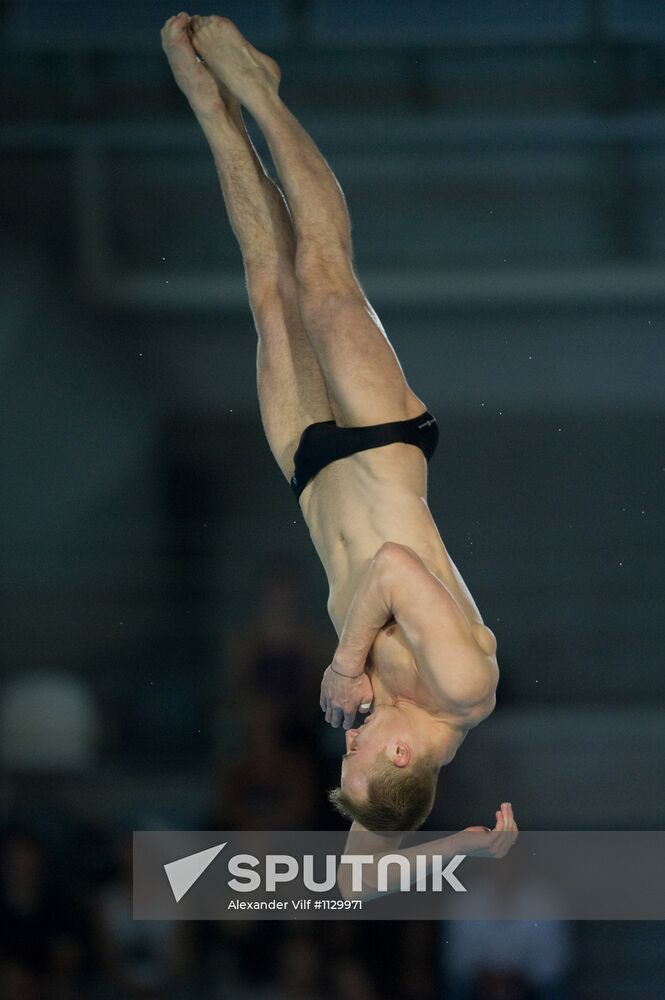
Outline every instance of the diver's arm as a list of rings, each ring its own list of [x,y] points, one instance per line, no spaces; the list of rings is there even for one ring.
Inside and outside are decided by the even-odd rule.
[[[492,707],[498,676],[496,660],[496,640],[490,629],[480,622],[470,622],[445,584],[429,570],[414,550],[398,543],[386,543],[383,547],[383,588],[392,614],[401,627],[414,656],[418,672],[442,707],[464,713],[474,711],[479,707]]]
[[[410,863],[410,885],[419,877],[431,873],[435,856],[446,864],[458,857],[481,857],[498,859],[504,857],[517,838],[518,830],[510,803],[502,803],[500,810],[495,811],[496,821],[494,829],[476,826],[467,828],[458,833],[400,850],[404,834],[385,834],[368,831],[355,821],[350,829],[343,857],[349,857],[349,861],[341,860],[337,874],[337,884],[343,899],[368,901],[399,890],[401,873],[397,864],[386,867],[387,885],[385,890],[378,890],[378,865],[381,858],[396,852]],[[424,870],[417,871],[415,858],[424,856],[426,860]],[[356,862],[355,867],[351,862],[351,856],[369,859],[362,865]],[[354,889],[353,878],[355,869],[358,887]]]
[[[369,710],[373,696],[371,682],[365,670],[368,654],[380,629],[392,616],[388,602],[385,584],[385,553],[383,545],[371,561],[363,576],[349,607],[340,636],[340,640],[332,662],[324,673],[321,686],[320,706],[328,722],[336,729],[343,720],[344,729],[349,729],[352,725],[357,711],[365,712]]]
[[[369,652],[381,628],[392,616],[386,584],[386,548],[385,544],[380,547],[364,574],[349,606],[333,661],[332,667],[342,674],[353,676],[363,672]]]

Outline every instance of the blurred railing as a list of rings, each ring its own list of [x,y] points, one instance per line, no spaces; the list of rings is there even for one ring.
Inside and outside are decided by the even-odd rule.
[[[587,41],[594,36],[623,41],[652,43],[665,40],[665,28],[662,6],[657,0],[556,0],[545,5],[485,0],[412,0],[407,6],[398,0],[363,0],[362,5],[349,0],[276,0],[270,4],[229,0],[223,6],[223,14],[238,24],[242,31],[253,32],[259,44],[278,44],[295,39],[317,45],[370,46],[379,47],[543,44],[547,45]],[[174,12],[171,0],[116,0],[111,4],[96,0],[14,0],[4,23],[14,45],[40,50],[92,48],[109,51],[151,47],[155,28]]]

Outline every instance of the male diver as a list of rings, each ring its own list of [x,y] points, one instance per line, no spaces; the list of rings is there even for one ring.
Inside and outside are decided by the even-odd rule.
[[[409,386],[395,353],[354,272],[350,220],[342,190],[320,151],[279,97],[280,69],[270,57],[256,50],[227,18],[183,13],[169,19],[162,29],[162,44],[177,83],[186,96],[213,153],[231,226],[241,247],[249,302],[258,334],[257,379],[261,418],[271,451],[297,499],[329,581],[328,612],[340,639],[333,660],[322,677],[320,706],[328,723],[347,730],[340,785],[330,800],[358,829],[404,831],[421,826],[433,806],[439,768],[451,761],[467,733],[493,712],[498,675],[496,642],[445,547],[427,505],[427,463],[437,446],[438,422]],[[502,804],[494,831],[476,833],[478,851],[496,855],[517,836],[510,804]],[[264,134],[282,189],[269,178],[245,129],[241,107],[251,114]],[[363,725],[352,728],[357,710],[366,716]]]

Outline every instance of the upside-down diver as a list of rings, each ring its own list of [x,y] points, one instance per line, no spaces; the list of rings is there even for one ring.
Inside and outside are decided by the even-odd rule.
[[[258,334],[257,379],[261,419],[272,454],[296,497],[329,581],[328,612],[340,639],[333,660],[322,677],[320,706],[328,723],[346,730],[340,786],[331,793],[332,804],[359,829],[403,831],[421,826],[433,806],[439,768],[451,761],[468,732],[493,712],[498,676],[495,639],[446,549],[427,504],[427,464],[436,449],[439,431],[436,419],[409,386],[394,350],[354,271],[350,220],[343,192],[320,151],[279,97],[280,69],[270,57],[256,50],[227,18],[179,15],[168,20],[162,30],[162,44],[178,85],[187,98],[213,153],[231,226],[241,247],[249,302]],[[250,113],[265,136],[282,189],[269,178],[245,129],[242,108]],[[492,833],[517,836],[510,803],[502,804]],[[365,716],[363,725],[352,728],[357,711]]]

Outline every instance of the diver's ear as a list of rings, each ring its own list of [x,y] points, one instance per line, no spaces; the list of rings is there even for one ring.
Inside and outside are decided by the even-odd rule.
[[[399,767],[402,767],[408,765],[412,759],[412,748],[407,744],[401,741],[394,744],[393,753],[391,759],[393,764]]]

